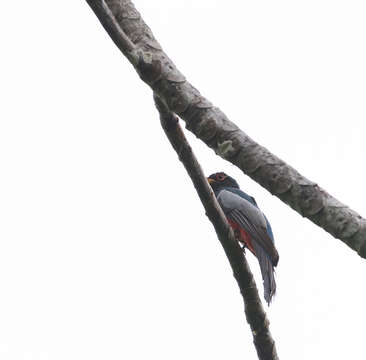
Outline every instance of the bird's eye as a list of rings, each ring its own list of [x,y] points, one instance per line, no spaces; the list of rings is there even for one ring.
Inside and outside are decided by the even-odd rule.
[[[216,177],[218,181],[224,181],[225,180],[227,176],[223,174],[219,173],[221,174],[217,174],[217,177]]]

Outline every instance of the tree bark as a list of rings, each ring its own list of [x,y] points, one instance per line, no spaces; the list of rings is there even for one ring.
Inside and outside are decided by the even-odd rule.
[[[173,63],[163,51],[151,32],[130,0],[86,0],[114,42],[133,65],[140,76],[167,105],[170,111],[178,115],[186,122],[186,127],[222,157],[237,166],[245,173],[302,215],[345,243],[362,257],[366,259],[366,220],[354,211],[333,197],[315,183],[305,178],[293,168],[261,146],[253,140],[233,123],[226,116],[220,109],[214,106],[193,87],[177,69]]]
[[[244,301],[246,319],[250,326],[256,351],[260,360],[278,360],[275,344],[269,329],[269,323],[259,297],[257,288],[248,264],[242,250],[231,229],[221,208],[216,199],[210,186],[207,181],[201,168],[179,124],[178,119],[160,99],[158,96],[154,96],[156,106],[159,111],[162,126],[170,142],[177,153],[192,181],[204,207],[207,215],[214,227],[220,242],[224,250],[232,268],[234,276],[237,282]]]

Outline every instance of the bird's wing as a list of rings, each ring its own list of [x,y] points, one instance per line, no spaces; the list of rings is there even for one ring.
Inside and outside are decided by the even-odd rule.
[[[244,198],[237,194],[227,190],[221,190],[218,195],[217,199],[221,206],[225,214],[229,219],[233,220],[245,230],[250,235],[254,248],[257,248],[256,253],[257,257],[261,256],[262,250],[265,254],[270,259],[273,266],[277,265],[279,257],[274,245],[273,241],[267,231],[267,222],[265,217],[261,210]]]

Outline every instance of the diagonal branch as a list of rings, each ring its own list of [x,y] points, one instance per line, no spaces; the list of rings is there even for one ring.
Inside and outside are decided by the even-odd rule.
[[[214,227],[218,237],[232,268],[234,276],[237,282],[244,301],[246,318],[251,328],[254,343],[260,360],[278,360],[275,344],[269,329],[269,324],[258,294],[258,291],[248,264],[241,248],[239,244],[236,240],[233,232],[227,221],[225,216],[219,205],[187,140],[178,122],[178,118],[173,114],[158,96],[154,96],[156,106],[159,111],[162,126],[168,138],[188,173],[194,185],[204,207],[207,215]]]
[[[215,107],[194,88],[177,69],[173,63],[163,51],[151,32],[130,0],[86,0],[118,47],[127,57],[134,66],[139,75],[168,106],[171,111],[179,115],[186,123],[186,127],[222,157],[237,166],[245,173],[302,215],[345,243],[362,257],[366,259],[366,221],[360,215],[343,204],[317,185],[300,174],[293,168],[254,141],[227,118],[219,108]]]

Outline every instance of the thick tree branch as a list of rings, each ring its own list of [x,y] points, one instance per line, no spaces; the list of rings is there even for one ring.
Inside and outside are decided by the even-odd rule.
[[[130,0],[86,0],[89,4],[115,43],[131,62],[140,76],[168,106],[171,111],[179,115],[186,123],[186,127],[215,151],[220,156],[236,165],[245,173],[302,215],[321,227],[335,237],[341,240],[358,253],[361,257],[366,258],[366,220],[333,197],[317,185],[304,177],[283,161],[258,144],[231,122],[221,110],[215,107],[194,88],[176,68],[174,64],[162,50],[148,26],[146,25]],[[135,45],[129,51],[129,41]]]
[[[207,181],[199,164],[178,122],[178,119],[159,98],[158,96],[154,96],[156,106],[159,111],[162,126],[168,138],[190,176],[207,214],[214,227],[218,237],[232,268],[234,276],[237,282],[244,301],[246,318],[251,328],[254,343],[260,360],[273,360],[278,359],[274,341],[269,330],[269,324],[258,294],[258,291],[248,264],[241,248],[239,244],[236,240],[233,232],[227,221],[225,216],[215,197],[211,188]]]

